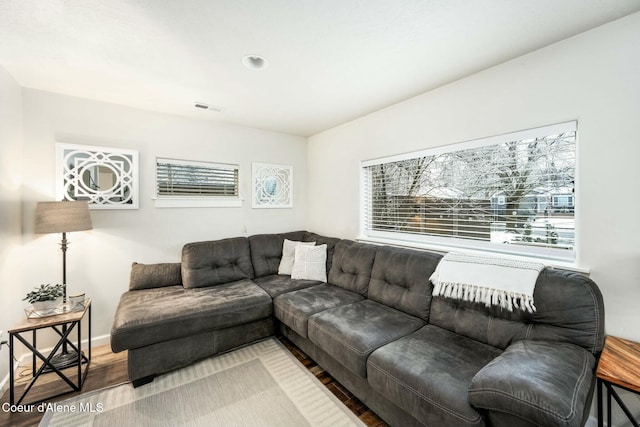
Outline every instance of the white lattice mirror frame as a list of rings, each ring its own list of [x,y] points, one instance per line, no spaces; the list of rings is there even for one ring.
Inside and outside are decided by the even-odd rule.
[[[286,165],[269,164],[261,163],[252,163],[252,208],[289,208],[293,207],[293,167]]]
[[[139,205],[138,182],[138,151],[132,150],[58,143],[56,147],[56,193],[58,199],[71,200],[87,200],[91,209],[138,209]]]

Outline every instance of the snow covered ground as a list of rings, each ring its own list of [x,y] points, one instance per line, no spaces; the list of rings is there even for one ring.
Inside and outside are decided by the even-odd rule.
[[[557,244],[563,246],[573,246],[575,243],[575,219],[571,217],[542,217],[536,219],[531,224],[531,234],[528,236],[535,242],[536,239],[547,240],[547,225],[550,224],[557,234],[558,238]],[[491,242],[496,243],[512,243],[516,244],[521,243],[521,239],[523,234],[506,231],[506,223],[502,222],[495,222],[491,224]]]

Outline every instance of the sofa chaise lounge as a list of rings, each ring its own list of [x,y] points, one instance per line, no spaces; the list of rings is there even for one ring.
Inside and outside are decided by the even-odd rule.
[[[507,309],[432,295],[434,289],[429,279],[443,255],[433,252],[366,244],[299,231],[185,244],[180,264],[133,264],[129,291],[122,295],[114,321],[110,340],[114,352],[128,350],[129,376],[135,387],[152,380],[154,376],[218,353],[279,333],[292,341],[388,423],[400,426],[582,426],[588,417],[595,383],[594,369],[604,341],[604,310],[602,297],[595,283],[581,274],[559,269],[544,268],[535,283],[535,313]],[[296,279],[278,273],[285,239],[327,245],[326,281]]]

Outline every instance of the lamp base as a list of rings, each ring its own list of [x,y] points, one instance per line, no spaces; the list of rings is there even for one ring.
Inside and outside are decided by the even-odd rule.
[[[56,355],[51,359],[50,363],[54,366],[59,370],[65,369],[71,367],[78,365],[78,353],[75,351],[71,351],[67,352],[64,352]],[[46,367],[43,372],[53,372],[53,369],[49,367]],[[84,356],[84,353],[81,354]]]

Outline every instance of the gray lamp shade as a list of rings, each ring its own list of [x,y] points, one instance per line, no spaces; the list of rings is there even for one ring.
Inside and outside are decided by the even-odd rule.
[[[88,207],[88,202],[84,201],[57,201],[53,202],[38,202],[36,208],[34,233],[38,234],[55,233],[62,233],[92,229],[92,225]]]

